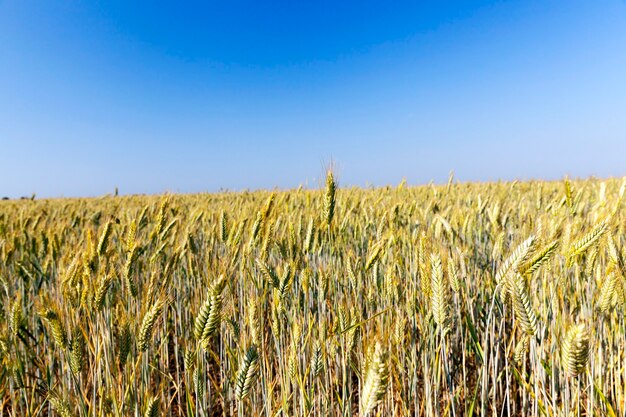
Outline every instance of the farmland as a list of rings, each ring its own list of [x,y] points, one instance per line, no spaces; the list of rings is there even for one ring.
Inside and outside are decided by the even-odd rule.
[[[412,187],[405,185],[373,189],[341,188],[330,173],[320,189],[156,196],[106,196],[101,198],[0,201],[0,395],[2,415],[16,416],[417,416],[623,416],[626,412],[626,329],[623,316],[626,303],[626,219],[623,213],[624,182],[616,179],[443,184]]]

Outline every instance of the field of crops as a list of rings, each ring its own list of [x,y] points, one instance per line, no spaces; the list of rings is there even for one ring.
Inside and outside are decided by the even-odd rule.
[[[622,209],[625,186],[618,180],[492,183],[454,183],[416,187],[400,186],[375,189],[339,188],[330,173],[324,188],[287,191],[12,201],[0,201],[0,413],[4,416],[477,416],[626,416],[626,329],[624,321],[626,278],[626,219]]]

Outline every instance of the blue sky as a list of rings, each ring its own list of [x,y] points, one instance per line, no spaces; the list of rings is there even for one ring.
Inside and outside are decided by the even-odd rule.
[[[482,180],[626,175],[626,1],[619,1],[384,2],[364,1],[204,2],[56,1],[0,0],[0,195],[76,196],[109,194],[117,185],[121,193],[195,192],[231,189],[318,186],[325,167],[333,160],[342,186],[398,184],[405,177],[410,184],[445,181],[451,169],[461,181]]]

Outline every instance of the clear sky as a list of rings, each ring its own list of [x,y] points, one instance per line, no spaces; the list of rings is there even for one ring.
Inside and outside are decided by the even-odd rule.
[[[117,185],[121,193],[195,192],[231,189],[318,186],[325,167],[333,160],[341,186],[398,184],[404,176],[410,184],[445,181],[452,168],[459,180],[483,180],[626,175],[626,1],[487,1],[447,2],[360,1],[206,2],[56,1],[0,0],[0,195],[76,196],[110,194]]]

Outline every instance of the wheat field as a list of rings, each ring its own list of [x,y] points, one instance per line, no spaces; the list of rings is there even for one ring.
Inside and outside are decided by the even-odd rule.
[[[8,201],[0,203],[0,416],[455,416],[626,416],[626,378],[626,218],[622,211],[625,183],[618,179],[477,183],[457,183],[412,187],[406,186],[365,189],[339,187],[331,171],[321,189],[206,194]]]

